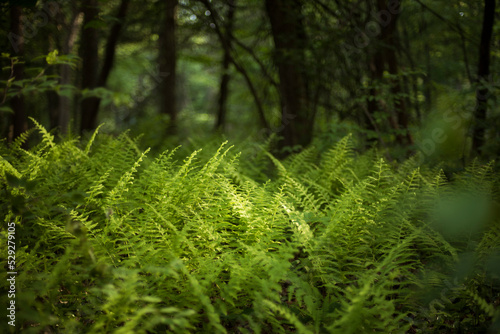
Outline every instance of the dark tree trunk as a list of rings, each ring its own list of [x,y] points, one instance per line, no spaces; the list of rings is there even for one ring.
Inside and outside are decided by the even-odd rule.
[[[97,87],[98,75],[98,33],[97,29],[91,26],[87,26],[89,23],[97,19],[98,11],[97,4],[97,0],[89,0],[84,3],[82,10],[84,14],[83,30],[81,39],[82,51],[82,89],[93,89]],[[91,130],[95,128],[97,115],[95,112],[100,100],[96,97],[90,97],[83,100],[81,106],[81,123],[80,128],[82,133]]]
[[[72,114],[72,99],[68,96],[59,95],[58,99],[57,118],[57,125],[61,134],[65,136],[68,132]],[[77,35],[81,25],[80,13],[75,7],[71,21],[67,24],[68,31],[63,43],[62,51],[64,55],[70,54],[73,50]],[[60,85],[70,85],[72,82],[72,70],[70,65],[62,64],[64,65],[60,65]],[[64,21],[64,18],[60,19]]]
[[[28,129],[27,116],[24,102],[24,98],[20,93],[10,101],[13,112],[11,127],[9,133],[9,142],[11,142]],[[22,7],[18,6],[12,6],[10,12],[11,23],[10,26],[11,31],[17,38],[16,45],[14,48],[15,55],[19,57],[24,57],[24,48],[23,25],[22,21],[23,13]],[[24,65],[20,63],[15,65],[12,72],[12,76],[17,80],[24,80]]]
[[[418,92],[419,94],[418,86],[418,82],[417,77],[413,76],[412,75],[409,79],[405,79],[405,85],[408,91],[412,90],[413,98],[414,102],[413,103],[414,108],[415,106],[416,117],[417,123],[420,123],[422,119],[421,116],[420,104],[418,100]],[[404,46],[410,66],[412,72],[416,72],[416,68],[414,59],[412,55],[412,50],[410,44],[408,33],[406,28],[403,28],[403,36]],[[408,94],[407,105],[413,105],[412,102]],[[409,88],[411,85],[411,89]]]
[[[425,99],[425,111],[428,112],[431,110],[432,102],[432,92],[431,94],[432,83],[431,76],[432,78],[431,59],[430,52],[431,52],[429,44],[427,39],[424,39],[423,51],[425,56],[425,74],[423,77],[423,92]],[[427,29],[427,24],[425,20],[422,20],[419,25],[419,34],[424,34]]]
[[[282,134],[284,138],[280,145],[282,147],[299,145],[303,147],[307,146],[312,138],[313,120],[311,116],[313,113],[309,109],[306,82],[306,65],[304,53],[307,41],[301,17],[301,0],[266,0],[266,8],[270,21],[275,47],[275,61],[277,65],[280,79],[279,85],[282,108]]]
[[[166,0],[165,3],[164,13],[165,13],[164,19],[159,36],[159,61],[160,73],[165,73],[166,75],[159,86],[160,94],[160,112],[169,115],[170,119],[170,132],[175,132],[176,128],[177,113],[176,96],[176,20],[177,0]]]
[[[383,56],[380,50],[376,49],[374,55],[370,59],[369,68],[371,80],[371,86],[372,86],[369,90],[369,97],[367,101],[367,111],[365,114],[365,121],[367,125],[367,129],[375,133],[376,132],[379,137],[379,140],[381,140],[379,131],[378,130],[378,125],[376,124],[376,120],[374,116],[376,112],[380,111],[381,107],[379,103],[377,98],[379,94],[379,90],[374,87],[382,81],[384,69],[384,61]],[[368,140],[370,142],[374,141],[376,137],[369,137]]]
[[[105,54],[102,69],[94,87],[105,87],[108,78],[113,66],[116,48],[121,31],[123,26],[130,0],[122,0],[118,12],[117,17],[118,21],[113,26],[111,30],[106,43]],[[84,123],[84,118],[83,105],[82,108],[82,127],[81,125],[82,132],[95,129],[97,124],[96,125],[100,102],[100,98],[93,97],[86,100],[90,100],[87,106],[86,118]],[[89,16],[97,15],[97,11]],[[97,41],[96,43],[96,50],[97,48]],[[96,77],[97,73],[95,73]]]
[[[220,130],[224,130],[226,121],[227,107],[226,105],[229,93],[228,90],[229,81],[230,81],[229,69],[231,62],[231,55],[230,51],[231,47],[231,39],[234,19],[234,15],[236,6],[236,0],[228,0],[227,3],[229,7],[228,9],[226,30],[225,37],[226,40],[229,45],[226,47],[224,47],[224,53],[222,65],[222,74],[218,102],[218,110],[216,124],[215,128]]]
[[[402,96],[404,91],[402,87],[400,79],[396,77],[399,73],[399,63],[396,51],[400,47],[396,36],[396,25],[399,14],[394,14],[385,31],[385,42],[389,45],[385,50],[385,59],[387,63],[389,73],[395,77],[391,82],[391,93],[394,99],[393,108],[394,106],[394,118],[393,127],[396,132],[396,136],[398,143],[404,145],[413,144],[413,139],[409,130],[409,117],[404,98]],[[387,5],[385,1],[379,0],[379,8],[387,11]]]
[[[60,95],[59,98],[57,115],[58,115],[57,123],[59,130],[62,135],[66,135],[68,132],[71,119],[72,109],[71,102],[71,98],[67,96]],[[70,85],[71,81],[72,68],[68,65],[60,65],[60,79],[59,81],[61,85]]]
[[[383,75],[385,68],[395,78],[390,81],[391,88],[390,93],[394,98],[392,103],[388,103],[383,97],[378,89],[374,87],[371,88],[367,106],[369,120],[373,123],[373,116],[375,111],[382,111],[388,115],[388,124],[396,133],[396,139],[398,143],[404,145],[413,143],[413,139],[408,129],[409,123],[409,117],[404,98],[402,96],[403,90],[401,82],[397,76],[399,73],[399,67],[398,56],[396,51],[399,47],[396,35],[396,25],[398,16],[399,8],[391,7],[390,19],[381,29],[379,40],[370,61],[370,69],[372,86],[376,86],[382,84],[383,80]],[[377,0],[376,4],[378,12],[390,13],[385,0]],[[368,123],[368,129],[373,130],[373,124]],[[401,133],[405,130],[406,134]]]
[[[242,75],[254,99],[257,108],[260,124],[264,129],[270,129],[266,119],[263,106],[259,96],[256,88],[252,81],[248,72],[238,61],[236,61],[232,55],[232,40],[236,43],[241,46],[242,44],[237,41],[232,34],[230,36],[224,35],[221,29],[218,21],[222,21],[216,19],[217,14],[211,4],[208,0],[200,0],[211,13],[210,17],[212,22],[214,26],[215,31],[218,36],[223,48],[226,55],[228,55],[230,61],[234,66],[237,71]],[[227,37],[231,37],[231,40],[227,39]]]
[[[486,120],[487,110],[487,101],[489,93],[488,88],[483,86],[484,85],[480,82],[489,80],[490,48],[493,27],[494,23],[495,7],[495,0],[485,0],[484,13],[480,45],[478,72],[478,86],[476,94],[476,108],[474,113],[475,123],[473,134],[472,150],[480,153],[485,139]]]
[[[123,28],[126,15],[130,1],[131,0],[122,0],[116,17],[118,21],[114,24],[111,30],[107,40],[105,51],[105,56],[102,69],[99,78],[98,83],[98,87],[103,87],[105,86],[110,73],[113,67],[115,57],[116,49],[121,32]]]

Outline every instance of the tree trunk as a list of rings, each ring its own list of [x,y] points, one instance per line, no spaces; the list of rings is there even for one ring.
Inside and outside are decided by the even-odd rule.
[[[495,7],[495,0],[485,0],[484,13],[480,45],[478,72],[478,86],[476,94],[476,108],[474,113],[475,121],[473,135],[472,150],[481,153],[485,138],[487,107],[487,101],[489,93],[488,89],[480,82],[489,80],[490,48],[493,27],[494,23]]]
[[[229,45],[223,48],[224,52],[222,67],[222,74],[218,102],[218,110],[216,124],[215,128],[220,130],[224,130],[226,121],[227,107],[228,90],[228,86],[230,78],[229,71],[229,67],[231,63],[231,56],[230,52],[231,46],[231,39],[234,20],[234,16],[236,5],[236,0],[228,0],[228,9],[226,31],[225,36],[226,40]]]
[[[377,98],[380,93],[376,86],[381,83],[383,77],[384,67],[384,61],[383,56],[381,50],[376,49],[374,54],[370,57],[369,68],[370,75],[371,79],[371,87],[369,90],[369,96],[367,100],[367,110],[365,114],[365,121],[367,125],[367,129],[375,133],[376,132],[379,137],[380,142],[382,140],[380,133],[374,116],[376,112],[380,111],[381,107]],[[375,137],[368,137],[368,142],[373,142],[375,139]]]
[[[266,8],[270,21],[275,47],[275,61],[277,65],[280,79],[279,85],[282,108],[282,133],[284,138],[280,144],[281,148],[299,145],[305,147],[311,142],[313,126],[312,111],[308,110],[309,105],[308,100],[306,82],[306,65],[304,53],[306,45],[306,36],[301,17],[301,0],[266,0]]]
[[[97,29],[91,26],[87,26],[89,23],[97,19],[98,11],[97,4],[97,0],[89,0],[84,3],[82,10],[84,14],[84,19],[82,36],[81,40],[82,52],[82,89],[93,89],[97,87],[98,75],[98,33]],[[94,129],[96,125],[97,114],[95,113],[96,107],[99,103],[99,99],[96,97],[90,97],[83,100],[81,106],[81,123],[80,128],[82,133]]]
[[[117,21],[113,26],[109,34],[106,44],[105,52],[105,56],[102,67],[98,82],[98,87],[104,87],[106,83],[113,66],[115,58],[116,48],[121,32],[123,28],[130,0],[122,0],[119,7],[118,13],[116,17]]]
[[[175,132],[176,130],[177,113],[176,98],[176,38],[176,13],[178,1],[176,0],[165,0],[165,16],[159,36],[159,61],[160,73],[166,73],[166,76],[163,81],[159,86],[160,94],[160,112],[169,115],[170,119],[169,132]]]
[[[65,136],[68,132],[72,114],[72,99],[68,96],[59,95],[58,99],[59,99],[57,111],[57,125],[61,134]],[[78,32],[80,29],[81,23],[81,16],[78,10],[74,9],[73,15],[69,25],[68,26],[69,30],[63,42],[62,52],[66,55],[72,53]],[[70,65],[62,64],[60,67],[60,85],[70,85],[72,82],[72,70]],[[64,18],[60,19],[64,21]]]
[[[10,100],[11,106],[13,113],[9,135],[9,142],[11,142],[28,129],[27,116],[25,109],[24,98],[21,94],[19,94]],[[24,55],[23,19],[23,9],[19,6],[12,6],[10,12],[11,23],[10,26],[11,31],[17,38],[14,50],[16,56],[23,57]],[[24,80],[24,64],[20,63],[14,66],[12,74],[15,80]]]
[[[232,55],[232,42],[234,42],[241,46],[242,44],[237,41],[231,33],[228,37],[224,35],[216,18],[218,16],[216,12],[213,8],[208,0],[200,0],[211,13],[210,17],[212,22],[214,26],[215,31],[218,36],[223,48],[226,55],[228,55],[230,61],[234,66],[236,70],[242,75],[254,99],[257,108],[260,124],[263,129],[270,129],[266,119],[263,106],[259,96],[256,88],[252,81],[248,72]],[[231,36],[230,40],[226,38]]]
[[[432,78],[431,57],[430,55],[431,51],[428,41],[428,39],[424,39],[424,43],[423,50],[425,57],[425,74],[423,78],[423,86],[425,102],[424,106],[427,113],[431,110],[432,104],[432,83],[431,76]],[[419,34],[424,34],[427,29],[427,24],[424,19],[419,25]]]
[[[130,0],[122,0],[118,12],[117,17],[118,21],[113,26],[110,32],[106,43],[105,54],[102,69],[94,87],[105,87],[110,73],[113,67],[117,43],[123,26]],[[88,130],[92,130],[96,128],[96,125],[100,102],[101,100],[96,97],[92,97],[86,107],[88,108],[85,123],[83,116],[85,115],[82,109],[82,132]],[[93,15],[97,15],[97,12]]]
[[[396,51],[399,47],[396,35],[396,25],[398,16],[399,8],[391,7],[390,19],[384,27],[381,27],[381,32],[378,43],[370,62],[370,69],[372,84],[367,104],[368,113],[367,117],[373,118],[374,112],[378,111],[382,111],[388,115],[388,124],[396,134],[396,141],[400,144],[404,145],[413,143],[413,139],[408,129],[409,119],[405,101],[402,95],[403,89],[400,80],[397,76],[399,72],[398,57]],[[390,81],[390,93],[394,100],[389,101],[382,96],[380,92],[375,86],[382,84],[384,79],[383,74],[385,69],[394,77]],[[389,13],[386,0],[377,0],[376,5],[378,12],[382,12]],[[373,125],[369,123],[368,129],[373,130]],[[406,134],[401,133],[405,130]]]
[[[393,104],[395,121],[393,127],[396,132],[396,137],[399,144],[404,145],[413,144],[413,139],[409,130],[409,117],[404,98],[402,96],[403,91],[400,79],[396,76],[399,74],[399,64],[396,50],[400,47],[396,35],[396,25],[399,14],[394,14],[393,17],[386,28],[385,37],[385,42],[389,45],[385,49],[385,59],[387,63],[389,73],[395,78],[391,80],[391,95],[393,95],[394,100]],[[379,0],[379,9],[387,11],[387,5],[385,1]]]
[[[408,91],[412,91],[414,103],[413,104],[415,108],[416,116],[417,123],[421,124],[420,123],[422,119],[421,117],[420,104],[418,100],[418,93],[419,95],[418,86],[418,81],[416,76],[412,75],[409,79],[405,79],[405,84]],[[414,59],[412,55],[412,49],[410,45],[409,37],[406,29],[404,26],[403,31],[403,36],[404,46],[410,66],[411,72],[416,72],[416,68]],[[412,102],[408,94],[407,105],[411,105]]]

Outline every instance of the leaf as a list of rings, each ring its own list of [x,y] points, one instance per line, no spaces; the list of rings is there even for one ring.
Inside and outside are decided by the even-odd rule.
[[[84,29],[89,29],[87,28],[94,29],[98,29],[105,28],[107,27],[107,23],[101,20],[93,20],[89,22],[84,26]]]
[[[46,60],[49,65],[52,65],[57,64],[58,56],[58,51],[57,49],[51,52],[47,55]]]
[[[11,113],[13,113],[13,111],[10,107],[6,106],[0,106],[0,112]]]
[[[74,90],[75,92],[75,88],[64,88],[60,86],[58,86],[56,90],[57,94],[64,97],[71,98],[73,95]]]
[[[22,187],[26,186],[27,182],[22,178],[23,177],[19,178],[12,174],[8,172],[5,172],[5,177],[8,185],[11,187],[15,188]]]
[[[83,98],[94,97],[98,97],[103,99],[112,95],[112,91],[109,90],[109,89],[102,87],[96,87],[98,88],[90,89],[86,89],[82,91],[82,96]]]
[[[141,298],[144,301],[150,303],[159,303],[163,301],[161,298],[154,296],[145,296]]]

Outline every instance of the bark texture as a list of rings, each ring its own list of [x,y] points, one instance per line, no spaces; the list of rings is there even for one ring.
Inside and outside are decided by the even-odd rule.
[[[176,85],[176,60],[177,56],[176,47],[176,13],[178,2],[177,0],[166,0],[164,4],[164,21],[159,36],[159,46],[160,50],[159,55],[159,63],[160,73],[165,74],[165,76],[159,87],[160,91],[160,112],[169,115],[170,119],[170,127],[169,131],[175,131],[177,118]]]
[[[301,8],[302,4],[300,0],[266,0],[266,8],[270,21],[275,47],[275,62],[278,68],[280,82],[279,86],[282,112],[282,124],[281,124],[283,140],[280,144],[281,147],[293,147],[297,145],[304,147],[311,143],[313,126],[312,112],[309,108],[309,101],[307,87],[305,51],[307,43],[306,36],[302,20]]]
[[[484,13],[479,53],[478,76],[478,88],[476,94],[476,108],[474,113],[475,119],[475,124],[473,134],[472,151],[481,153],[485,139],[485,135],[487,112],[487,103],[489,92],[488,88],[482,85],[480,81],[488,81],[490,73],[490,47],[494,22],[495,10],[495,0],[485,0]]]
[[[9,131],[9,142],[11,142],[28,129],[27,115],[25,108],[24,97],[20,94],[11,99],[10,103],[13,111],[13,115],[11,121],[11,125]],[[10,24],[11,32],[16,38],[16,46],[13,45],[15,55],[22,58],[24,54],[23,17],[23,9],[19,6],[12,6],[10,12],[11,26]],[[21,63],[13,66],[12,75],[16,81],[23,80],[24,78],[24,65]]]

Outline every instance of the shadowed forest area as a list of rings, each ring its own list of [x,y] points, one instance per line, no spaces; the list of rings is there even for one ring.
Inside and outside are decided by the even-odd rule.
[[[495,0],[86,0],[0,0],[0,199],[2,256],[2,333],[500,333],[500,62],[500,9]]]
[[[391,159],[402,160],[421,150],[427,160],[438,162],[445,160],[455,168],[461,168],[478,155],[486,160],[495,159],[500,151],[498,102],[496,98],[499,87],[498,74],[498,12],[493,1],[427,3],[422,1],[343,1],[172,1],[12,1],[2,6],[2,84],[3,88],[1,133],[10,143],[34,124],[27,119],[31,116],[59,137],[92,133],[100,123],[104,133],[118,134],[130,128],[133,137],[142,135],[141,146],[155,148],[184,142],[189,138],[206,138],[218,133],[237,140],[250,138],[261,143],[271,138],[273,151],[282,157],[299,150],[315,141],[330,144],[352,132],[362,149],[377,146]]]

